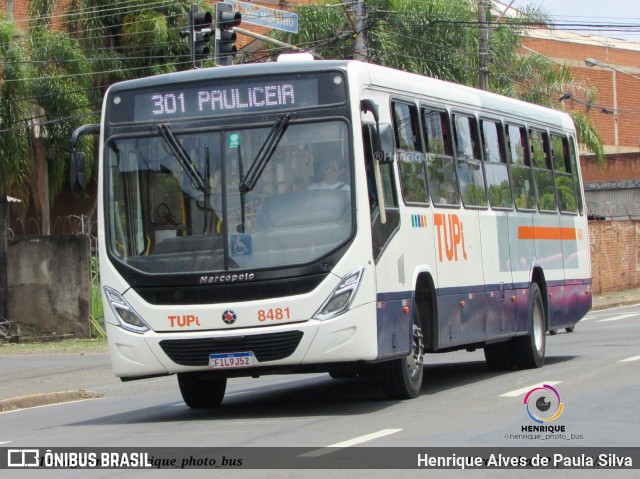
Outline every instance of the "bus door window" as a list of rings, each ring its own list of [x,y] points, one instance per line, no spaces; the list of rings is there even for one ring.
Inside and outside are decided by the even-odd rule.
[[[460,183],[462,199],[465,206],[485,207],[487,203],[483,171],[480,159],[480,146],[478,138],[477,125],[476,121],[474,117],[460,114],[453,114],[454,134],[457,160],[458,176]]]
[[[510,168],[515,203],[517,210],[533,210],[536,206],[535,194],[532,175],[528,153],[528,145],[526,129],[521,126],[511,124],[507,124],[505,131],[507,146],[506,150],[508,163]]]
[[[556,189],[558,196],[559,208],[562,213],[577,213],[577,204],[574,184],[571,172],[571,166],[569,154],[569,146],[568,139],[564,136],[552,133],[550,136],[551,142],[551,152],[553,163]]]
[[[421,110],[427,156],[427,171],[428,183],[433,203],[437,205],[458,206],[460,202],[455,162],[453,156],[453,147],[451,141],[451,131],[449,124],[447,112],[424,107]]]
[[[394,187],[392,163],[379,163],[382,191],[384,196],[384,200],[386,219],[385,223],[381,222],[379,207],[377,199],[377,189],[374,172],[375,165],[374,152],[375,147],[374,140],[376,133],[376,127],[373,125],[364,125],[363,130],[363,142],[365,157],[365,167],[367,175],[367,185],[369,193],[370,208],[371,212],[372,236],[372,245],[374,260],[378,259],[384,247],[399,225],[399,218],[398,203]]]
[[[405,203],[411,203],[428,204],[429,198],[424,160],[418,124],[418,112],[415,105],[392,102],[393,119],[397,150],[395,154],[399,168],[402,193]]]
[[[531,129],[529,132],[535,182],[538,206],[541,211],[556,211],[557,207],[553,173],[551,169],[551,164],[549,152],[547,145],[548,137],[547,133],[539,130]]]
[[[496,121],[486,120],[480,120],[480,127],[484,157],[484,164],[488,191],[489,201],[492,208],[503,209],[511,209],[513,204],[506,161],[506,153],[501,140],[502,136],[502,124]]]

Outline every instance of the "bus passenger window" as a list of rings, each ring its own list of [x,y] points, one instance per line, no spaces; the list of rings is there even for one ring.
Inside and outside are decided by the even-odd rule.
[[[531,149],[533,161],[533,170],[537,196],[538,208],[542,211],[557,211],[557,206],[553,173],[546,143],[548,139],[548,133],[536,130],[530,130]]]
[[[393,102],[394,120],[394,129],[396,137],[396,146],[399,150],[395,154],[399,169],[402,193],[405,202],[412,203],[428,204],[428,191],[424,159],[418,139],[419,135],[417,127],[417,108],[413,105]]]
[[[505,157],[501,139],[502,125],[497,122],[486,120],[480,120],[481,132],[484,156],[484,164],[490,205],[494,208],[512,208],[512,199],[508,171],[504,158]]]
[[[545,146],[546,133],[536,130],[529,130],[532,162],[532,166],[536,168],[546,169],[550,169],[550,164]]]
[[[458,174],[462,199],[465,206],[476,206],[485,207],[487,203],[482,165],[480,159],[480,151],[475,118],[466,115],[454,114],[454,134],[457,160]]]
[[[506,125],[507,155],[507,159],[510,167],[515,205],[518,210],[531,210],[535,209],[536,205],[535,193],[533,185],[532,173],[528,156],[527,139],[526,131],[524,127],[515,125]]]
[[[551,134],[551,141],[552,155],[555,173],[555,183],[558,199],[560,211],[564,213],[577,213],[577,207],[576,194],[570,169],[569,146],[567,138],[555,134]]]
[[[447,112],[435,110],[428,108],[422,108],[421,112],[426,143],[427,159],[426,157],[428,183],[433,203],[437,205],[459,205],[460,200],[456,175],[456,167],[452,152],[451,138]]]
[[[405,103],[392,102],[393,120],[393,126],[395,137],[396,147],[400,149],[412,151],[421,151],[417,123],[417,116],[416,107]]]
[[[507,143],[507,159],[510,164],[527,165],[531,164],[527,160],[526,150],[527,152],[526,132],[524,128],[514,125],[507,125],[506,131]]]

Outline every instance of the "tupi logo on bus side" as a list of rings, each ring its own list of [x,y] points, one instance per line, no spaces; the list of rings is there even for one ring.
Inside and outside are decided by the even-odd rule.
[[[439,261],[443,263],[443,242],[444,244],[444,250],[446,258],[449,262],[454,261],[458,261],[460,256],[466,261],[467,259],[467,253],[465,248],[464,237],[463,224],[459,219],[457,214],[434,213],[434,225],[437,230]]]

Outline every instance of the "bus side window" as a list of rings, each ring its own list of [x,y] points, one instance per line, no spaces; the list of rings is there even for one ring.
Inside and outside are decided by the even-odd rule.
[[[528,156],[527,138],[526,129],[521,126],[511,124],[507,124],[505,132],[507,144],[507,160],[510,168],[511,178],[516,208],[519,210],[532,210],[536,208],[535,194],[533,183],[532,173]]]
[[[487,203],[483,171],[481,161],[479,140],[476,121],[474,117],[458,114],[454,114],[453,118],[456,153],[459,180],[462,199],[465,206],[474,206],[485,207]]]
[[[416,109],[414,105],[410,105],[406,103],[392,102],[393,125],[396,147],[400,149],[412,151],[421,151],[418,129]]]
[[[562,213],[577,213],[576,193],[571,172],[571,167],[569,155],[569,146],[568,139],[564,136],[557,135],[552,133],[550,136],[551,140],[551,152],[553,161],[556,191],[558,195],[559,208]]]
[[[480,120],[480,127],[484,156],[484,164],[490,204],[492,208],[505,209],[511,209],[513,204],[507,166],[505,159],[506,152],[502,141],[502,127],[501,123],[488,120]]]
[[[571,173],[573,177],[574,182],[574,186],[577,202],[578,211],[581,216],[584,213],[583,208],[582,186],[580,180],[578,169],[577,155],[574,138],[571,136],[568,148],[568,152],[570,160],[571,169]]]
[[[551,163],[547,146],[548,136],[546,132],[533,129],[529,131],[530,137],[534,177],[536,189],[538,208],[542,211],[557,211],[557,206],[553,173],[551,169]]]
[[[460,199],[456,174],[456,167],[452,152],[451,136],[447,112],[436,110],[424,106],[421,111],[427,156],[427,171],[428,183],[433,203],[437,205],[459,205]]]
[[[424,158],[419,140],[418,117],[417,108],[413,105],[403,103],[393,102],[392,106],[393,112],[394,130],[396,138],[396,146],[400,151],[396,152],[396,157],[399,169],[402,193],[405,202],[410,203],[428,204],[428,192]]]

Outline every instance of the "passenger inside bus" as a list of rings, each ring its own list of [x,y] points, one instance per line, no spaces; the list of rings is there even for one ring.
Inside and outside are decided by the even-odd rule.
[[[309,186],[309,189],[323,189],[346,190],[350,189],[349,185],[342,181],[342,178],[344,174],[344,168],[341,168],[337,159],[329,159],[324,161],[320,165],[320,170],[322,174],[320,180],[313,183]]]

